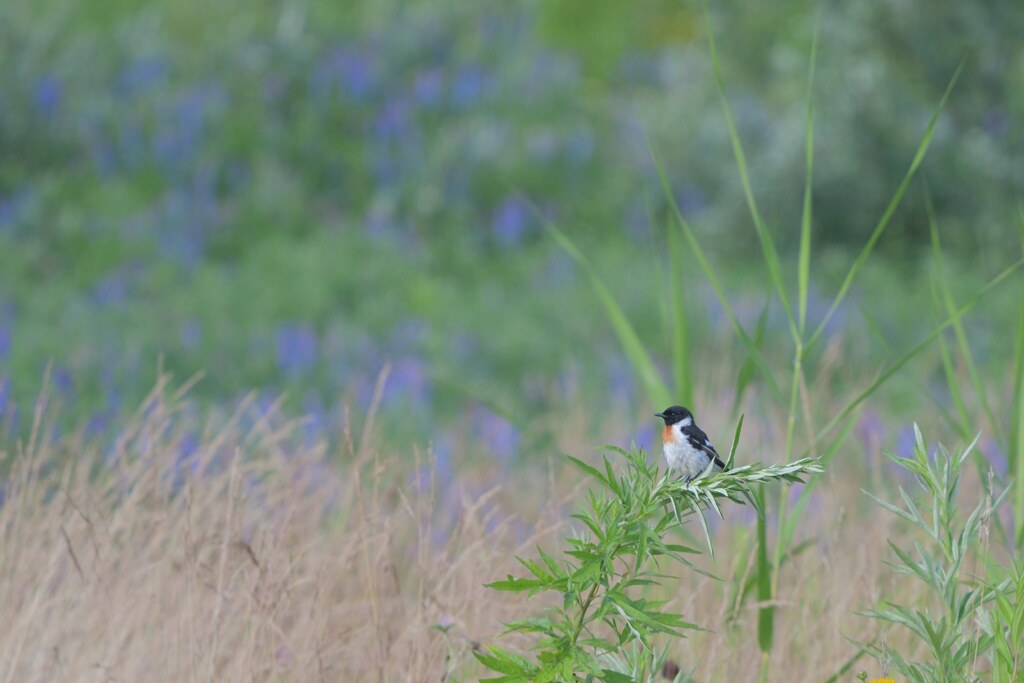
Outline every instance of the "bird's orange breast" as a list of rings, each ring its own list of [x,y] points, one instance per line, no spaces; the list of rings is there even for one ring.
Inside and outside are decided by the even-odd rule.
[[[663,443],[670,443],[674,441],[673,428],[669,425],[664,425],[662,433]]]

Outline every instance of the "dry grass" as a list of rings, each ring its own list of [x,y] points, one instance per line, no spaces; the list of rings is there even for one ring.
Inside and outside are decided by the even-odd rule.
[[[485,468],[445,487],[414,485],[416,468],[429,468],[430,452],[391,457],[378,452],[369,429],[363,439],[346,432],[337,447],[299,445],[294,424],[279,424],[244,407],[234,416],[211,420],[191,461],[176,466],[189,417],[162,385],[107,452],[73,435],[50,441],[42,408],[33,439],[2,452],[5,474],[0,524],[0,683],[43,681],[414,681],[475,680],[478,672],[469,650],[498,636],[503,620],[522,616],[539,606],[484,589],[482,583],[515,571],[513,554],[530,554],[535,543],[556,545],[580,482],[557,462],[502,488],[492,485],[501,475]],[[895,589],[883,565],[892,517],[868,507],[858,489],[865,467],[830,471],[822,500],[812,504],[801,534],[814,543],[782,573],[774,670],[790,681],[822,681],[857,651],[847,637],[865,640],[879,636],[875,624],[854,614]],[[723,624],[729,605],[729,583],[685,575],[670,585],[671,606],[711,630],[672,644],[672,658],[704,680],[755,680],[760,662],[755,631],[755,604],[746,604],[736,625]],[[708,566],[723,577],[732,575],[742,555],[751,551],[749,517],[737,507],[717,529],[717,562]],[[748,418],[752,445],[770,453],[774,431]],[[439,622],[453,625],[447,635],[431,627]]]

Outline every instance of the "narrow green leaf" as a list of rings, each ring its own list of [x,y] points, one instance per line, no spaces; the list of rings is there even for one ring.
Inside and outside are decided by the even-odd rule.
[[[997,286],[1011,275],[1024,263],[1024,258],[1013,263],[1002,271],[966,302],[957,308],[954,314],[935,328],[919,342],[901,357],[891,364],[865,389],[848,402],[817,434],[815,441],[821,440],[854,409],[873,393],[905,365],[931,344],[940,334],[968,311],[986,294]]]
[[[967,370],[972,387],[997,441],[1003,442],[1001,422],[996,418],[988,399],[988,391],[978,372],[962,321],[958,317],[953,321],[952,329],[957,342],[961,358]],[[937,221],[930,196],[926,191],[925,200],[929,220],[934,263],[938,275],[937,279],[942,298],[946,308],[946,315],[951,316],[955,313],[956,305],[945,274],[945,266],[941,247]],[[958,384],[949,388],[957,394],[961,393]],[[968,423],[963,415],[965,427]]]
[[[741,414],[739,417],[730,449],[728,458],[726,464],[726,469],[731,468],[734,461],[737,448],[742,430],[745,415]]]
[[[621,345],[645,389],[652,404],[660,406],[672,403],[671,394],[661,378],[654,363],[634,328],[617,302],[605,285],[591,263],[566,234],[548,219],[538,212],[539,217],[555,240],[576,262],[584,272],[603,306],[606,314]]]
[[[586,473],[594,477],[603,483],[607,485],[607,480],[603,474],[595,468],[589,465],[581,460],[570,455],[566,455],[570,462]]]
[[[1008,456],[1010,473],[1015,477],[1014,510],[1014,517],[1016,533],[1015,545],[1019,550],[1024,544],[1024,297],[1020,297],[1018,307],[1018,317],[1014,348],[1013,371],[1013,393],[1011,405],[1011,438]],[[1018,224],[1022,248],[1024,248],[1024,204],[1018,207]]]
[[[798,340],[800,337],[786,291],[786,287],[781,274],[778,255],[770,232],[762,218],[752,191],[745,155],[741,143],[726,96],[707,1],[704,0],[704,15],[714,76],[724,116],[728,130],[745,198],[761,245],[764,258],[770,277],[785,311],[794,340]]]
[[[804,334],[809,287],[809,266],[811,246],[813,169],[814,127],[813,86],[820,21],[820,12],[819,14],[812,40],[807,89],[805,129],[805,182],[801,222],[801,231],[798,261],[798,282],[799,312],[798,327],[801,338]]]
[[[761,653],[769,653],[773,646],[773,636],[774,606],[767,604],[772,601],[771,576],[772,568],[769,561],[769,553],[765,518],[762,514],[757,521],[757,559],[756,563],[757,579],[757,592],[758,600],[761,605],[758,612],[758,642]],[[762,510],[764,506],[764,485],[758,488],[758,497]]]
[[[756,358],[748,351],[737,374],[733,403],[731,411],[734,415],[739,409],[749,386],[756,374],[758,368]],[[763,348],[766,334],[769,303],[766,302],[758,318],[753,341],[754,348],[760,353]]]
[[[686,405],[693,405],[693,389],[689,327],[687,319],[686,302],[683,293],[686,289],[684,278],[683,256],[679,238],[674,230],[670,229],[667,231],[669,247],[670,267],[670,312],[673,332],[672,341],[673,354],[672,358],[675,375],[675,388],[677,400]]]
[[[544,588],[548,582],[534,579],[523,579],[510,576],[505,580],[496,581],[484,585],[494,590],[510,592],[519,592]]]
[[[812,347],[820,337],[831,318],[847,294],[850,287],[870,255],[875,245],[887,228],[909,185],[925,156],[931,141],[940,116],[966,62],[961,61],[932,116],[908,170],[886,208],[869,239],[848,272],[837,294],[822,320],[811,336],[805,348],[805,354]]]
[[[729,321],[744,347],[761,371],[761,375],[773,396],[781,401],[782,393],[774,377],[771,369],[756,346],[738,320],[724,292],[715,270],[701,248],[691,227],[680,211],[673,195],[664,170],[653,147],[649,144],[650,153],[658,171],[666,198],[689,246],[717,297]]]

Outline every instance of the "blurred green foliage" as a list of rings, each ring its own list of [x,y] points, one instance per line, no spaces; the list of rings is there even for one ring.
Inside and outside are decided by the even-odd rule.
[[[710,73],[700,4],[650,0],[634,3],[523,0],[499,5],[434,2],[150,2],[122,0],[17,0],[0,5],[0,379],[2,400],[25,411],[49,360],[80,413],[102,423],[149,389],[159,358],[180,377],[205,368],[199,395],[228,402],[249,389],[288,390],[298,407],[368,402],[375,375],[389,360],[396,364],[394,406],[417,404],[411,424],[480,400],[502,414],[536,415],[567,386],[631,399],[639,395],[597,306],[570,260],[544,234],[533,207],[556,220],[585,251],[658,359],[667,357],[672,341],[662,334],[665,199],[648,149],[650,140],[669,172],[678,204],[714,256],[752,325],[763,305],[748,258],[757,251]],[[851,3],[823,6],[803,1],[752,7],[731,0],[710,5],[730,99],[748,156],[758,202],[786,254],[797,244],[803,174],[803,95],[810,38],[820,21],[813,275],[819,288],[831,288],[848,244],[861,244],[889,199],[952,72],[965,55],[968,63],[922,169],[943,226],[954,290],[970,291],[1016,247],[1013,218],[1024,167],[1022,131],[1011,124],[1024,114],[1024,25],[1011,6]],[[918,249],[927,249],[927,219],[920,191],[912,191],[881,246],[899,265],[876,268],[839,324],[855,340],[871,334],[854,307],[863,303],[888,338],[914,338],[908,327],[931,298],[917,287]],[[695,350],[727,331],[710,293],[696,284],[686,290]],[[972,330],[994,354],[1002,342],[986,322]],[[767,317],[770,336],[784,331],[777,311]],[[993,298],[990,310],[1005,310],[1009,294]]]

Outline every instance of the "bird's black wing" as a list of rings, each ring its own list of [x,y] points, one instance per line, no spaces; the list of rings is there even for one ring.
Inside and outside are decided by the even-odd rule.
[[[693,425],[682,430],[686,433],[691,445],[695,448],[704,452],[720,467],[724,470],[726,466],[708,437],[699,427]]]

